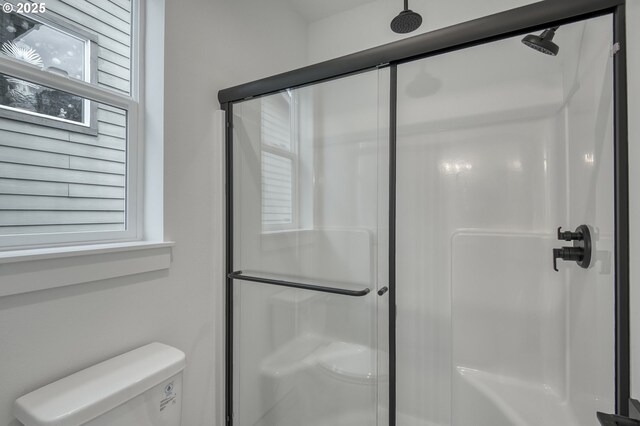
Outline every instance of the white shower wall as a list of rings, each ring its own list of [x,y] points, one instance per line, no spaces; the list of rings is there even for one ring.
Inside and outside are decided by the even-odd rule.
[[[587,271],[577,268],[570,268],[566,281],[568,288],[568,383],[570,402],[583,425],[594,423],[593,412],[595,408],[607,412],[613,412],[614,386],[612,374],[615,341],[614,324],[614,296],[613,285],[614,263],[613,122],[613,70],[611,17],[604,17],[586,23],[579,49],[578,63],[575,70],[576,77],[565,86],[567,102],[563,110],[567,143],[568,168],[567,181],[567,223],[573,226],[582,223],[593,224],[596,234],[593,268]]]
[[[599,19],[560,28],[556,40],[561,46],[561,55],[554,59],[525,48],[517,38],[403,65],[399,69],[398,212],[398,425],[596,425],[595,410],[613,410],[613,278],[612,271],[613,191],[611,99],[611,19]],[[554,237],[558,226],[571,230],[584,222],[595,229],[596,261],[589,271],[561,262],[559,274],[552,270],[551,248],[563,245]],[[430,87],[417,94],[419,83]]]

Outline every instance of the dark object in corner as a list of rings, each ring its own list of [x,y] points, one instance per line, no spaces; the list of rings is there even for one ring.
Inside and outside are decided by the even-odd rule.
[[[633,419],[637,419],[640,420],[640,401],[637,400],[633,398],[629,398],[629,417]]]
[[[608,414],[597,412],[597,417],[599,421],[602,426],[640,426],[640,421],[625,417],[612,414]]]

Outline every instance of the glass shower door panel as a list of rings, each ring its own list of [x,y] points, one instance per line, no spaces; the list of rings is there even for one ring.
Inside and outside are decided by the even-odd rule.
[[[375,283],[375,259],[379,220],[378,209],[380,174],[388,172],[380,166],[382,147],[380,141],[378,95],[379,73],[376,71],[262,97],[234,104],[234,268],[248,274],[299,281],[332,283],[350,289],[369,288]]]
[[[235,320],[234,325],[234,425],[295,426],[376,425],[377,409],[377,355],[375,333],[375,292],[361,298],[266,285],[259,283],[237,282],[234,289]]]
[[[378,275],[384,268],[378,259],[385,258],[378,245],[386,243],[386,200],[388,129],[381,130],[380,119],[388,115],[388,103],[379,108],[379,86],[389,73],[375,71],[233,104],[234,281],[233,380],[234,426],[374,425],[378,424],[378,384],[387,368],[379,369],[378,332]]]
[[[515,425],[597,425],[596,411],[613,411],[614,361],[613,192],[612,61],[610,53],[613,35],[611,17],[601,17],[560,27],[553,42],[560,44],[559,56],[549,56],[523,45],[521,36],[404,64],[398,67],[397,281],[397,383],[398,425],[510,426]],[[580,225],[587,224],[595,238],[594,260],[587,270],[574,262],[559,262],[559,273],[553,270],[552,249],[572,244],[557,239],[556,229],[573,230]]]

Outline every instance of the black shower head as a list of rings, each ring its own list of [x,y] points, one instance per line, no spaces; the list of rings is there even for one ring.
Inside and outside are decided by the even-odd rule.
[[[408,0],[404,0],[404,10],[399,13],[391,22],[390,26],[393,31],[397,33],[403,34],[408,33],[414,31],[419,28],[422,23],[422,19],[421,15],[408,9]]]
[[[553,56],[557,55],[559,51],[559,46],[552,41],[555,35],[555,31],[559,28],[555,27],[550,29],[545,30],[540,36],[530,34],[524,37],[522,41],[525,45],[545,54]]]

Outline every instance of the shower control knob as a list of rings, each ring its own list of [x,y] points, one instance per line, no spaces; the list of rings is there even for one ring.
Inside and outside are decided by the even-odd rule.
[[[562,231],[561,227],[558,228],[557,233],[558,240],[565,241],[573,241],[573,247],[553,248],[553,266],[555,271],[558,271],[557,264],[558,259],[566,261],[575,261],[581,267],[586,269],[590,266],[592,254],[592,243],[590,230],[587,225],[580,225],[574,232],[570,231]]]
[[[581,232],[577,232],[567,231],[562,231],[562,227],[559,227],[557,231],[557,236],[558,240],[571,241],[578,240],[582,240],[583,236]]]
[[[580,248],[570,247],[564,247],[553,249],[554,266],[554,270],[558,272],[557,264],[557,260],[560,259],[566,261],[574,261],[578,262],[582,260],[584,256],[584,249]]]

